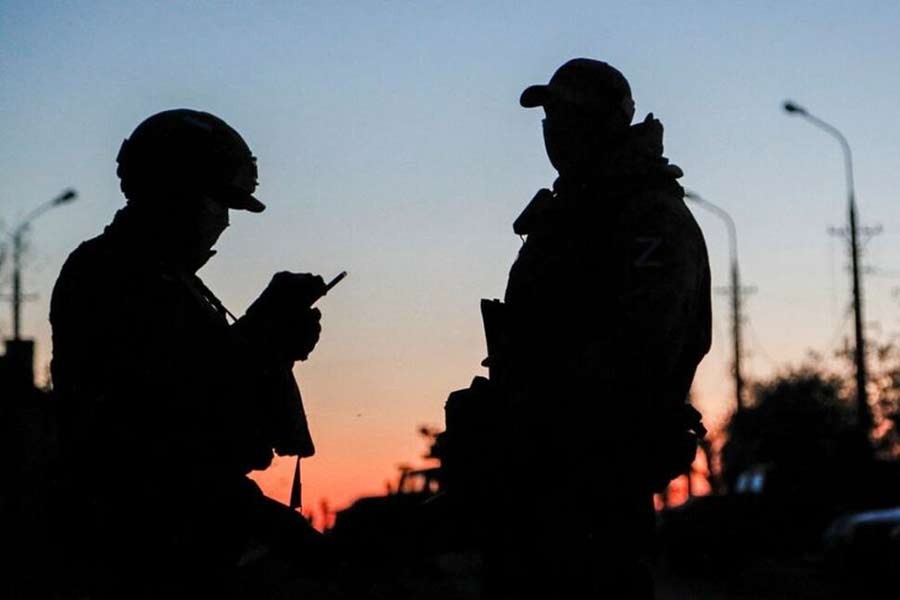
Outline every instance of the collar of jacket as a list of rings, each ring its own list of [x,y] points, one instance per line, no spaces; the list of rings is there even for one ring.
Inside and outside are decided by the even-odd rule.
[[[214,321],[227,323],[227,310],[222,303],[195,273],[216,251],[210,250],[204,260],[194,268],[176,259],[169,241],[164,239],[160,227],[154,227],[153,215],[145,215],[133,206],[127,206],[118,211],[113,220],[104,231],[104,235],[111,244],[117,258],[126,262],[129,267],[156,274],[164,280],[179,286],[192,297],[207,311]]]
[[[553,190],[543,189],[539,191],[513,224],[514,232],[519,235],[527,235],[539,229],[552,228],[561,222],[576,219],[594,222],[599,218],[608,217],[610,209],[627,201],[638,191],[653,187],[669,187],[681,198],[683,190],[676,180],[683,176],[683,171],[663,156],[663,125],[651,113],[640,123],[631,126],[623,141],[597,160],[591,172],[580,178],[560,177],[554,182]]]
[[[118,249],[124,250],[129,259],[136,260],[142,263],[158,267],[163,273],[180,272],[192,276],[216,254],[216,250],[210,250],[202,256],[193,261],[186,261],[177,245],[177,241],[167,234],[165,224],[158,221],[164,216],[130,204],[117,211],[112,222],[104,229],[104,236],[115,244]]]

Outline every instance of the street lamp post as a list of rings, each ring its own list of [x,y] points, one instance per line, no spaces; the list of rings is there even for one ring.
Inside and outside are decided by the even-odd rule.
[[[735,393],[736,409],[739,413],[744,407],[743,397],[744,383],[741,366],[742,346],[741,323],[741,292],[738,262],[736,227],[733,220],[728,213],[719,207],[707,201],[697,193],[690,191],[685,191],[685,198],[693,201],[723,219],[727,226],[729,241],[731,291],[733,351],[734,355],[733,371],[735,383]]]
[[[855,336],[855,344],[854,359],[856,371],[857,405],[857,415],[860,428],[868,433],[872,420],[866,390],[867,377],[863,312],[862,284],[859,263],[858,231],[851,149],[845,136],[833,126],[812,114],[802,107],[791,101],[786,101],[782,106],[788,114],[799,115],[836,138],[840,143],[844,157],[847,194],[853,297]]]
[[[24,246],[24,236],[31,223],[39,216],[51,208],[70,202],[77,198],[77,192],[73,189],[67,189],[51,200],[41,205],[28,214],[12,232],[13,288],[12,302],[13,322],[13,341],[21,341],[21,320],[22,286],[21,265]]]

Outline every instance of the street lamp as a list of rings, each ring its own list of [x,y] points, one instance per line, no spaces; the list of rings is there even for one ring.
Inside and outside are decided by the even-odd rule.
[[[844,157],[849,222],[855,334],[855,344],[854,359],[856,370],[857,401],[858,421],[860,428],[867,432],[871,424],[871,416],[868,403],[866,389],[867,376],[865,356],[865,340],[863,326],[863,307],[861,275],[859,265],[859,258],[857,216],[852,165],[852,153],[846,138],[838,129],[807,111],[805,108],[791,101],[784,101],[783,108],[787,113],[800,116],[836,138],[841,145]]]
[[[732,325],[733,343],[736,410],[740,412],[743,408],[743,395],[744,383],[741,368],[742,345],[741,340],[741,293],[738,263],[737,242],[736,228],[733,220],[728,213],[719,207],[709,202],[697,193],[690,191],[685,191],[685,198],[693,201],[721,218],[726,223],[729,239],[732,317]]]
[[[27,215],[12,232],[13,284],[13,341],[21,341],[21,311],[22,297],[21,274],[21,263],[24,235],[33,221],[49,209],[74,201],[77,197],[77,192],[70,188],[65,190],[53,199],[39,206]]]

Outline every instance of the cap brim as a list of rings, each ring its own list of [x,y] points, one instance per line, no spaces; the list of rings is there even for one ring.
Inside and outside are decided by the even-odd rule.
[[[218,195],[217,200],[229,208],[236,210],[244,210],[255,213],[259,213],[265,210],[265,205],[245,190],[240,190],[232,188],[224,190]]]
[[[237,201],[230,204],[229,208],[240,210],[246,210],[253,213],[260,213],[264,211],[266,207],[263,203],[251,195],[247,194]]]
[[[549,86],[542,84],[540,85],[533,85],[525,89],[520,96],[520,106],[527,108],[532,108],[545,105],[550,93]]]

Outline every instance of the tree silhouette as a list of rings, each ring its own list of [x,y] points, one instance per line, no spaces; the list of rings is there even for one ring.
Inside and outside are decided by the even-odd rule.
[[[876,342],[872,344],[873,350],[870,357],[870,381],[869,390],[874,426],[872,434],[875,451],[879,457],[889,459],[900,459],[900,350],[893,339],[883,343]]]
[[[836,469],[868,461],[872,455],[866,434],[857,427],[853,404],[844,396],[845,384],[840,377],[824,370],[819,364],[814,363],[784,373],[755,386],[753,404],[745,410],[734,414],[728,426],[728,439],[722,450],[723,476],[731,488],[740,473],[754,466],[764,466],[789,476],[792,483],[797,485]]]

